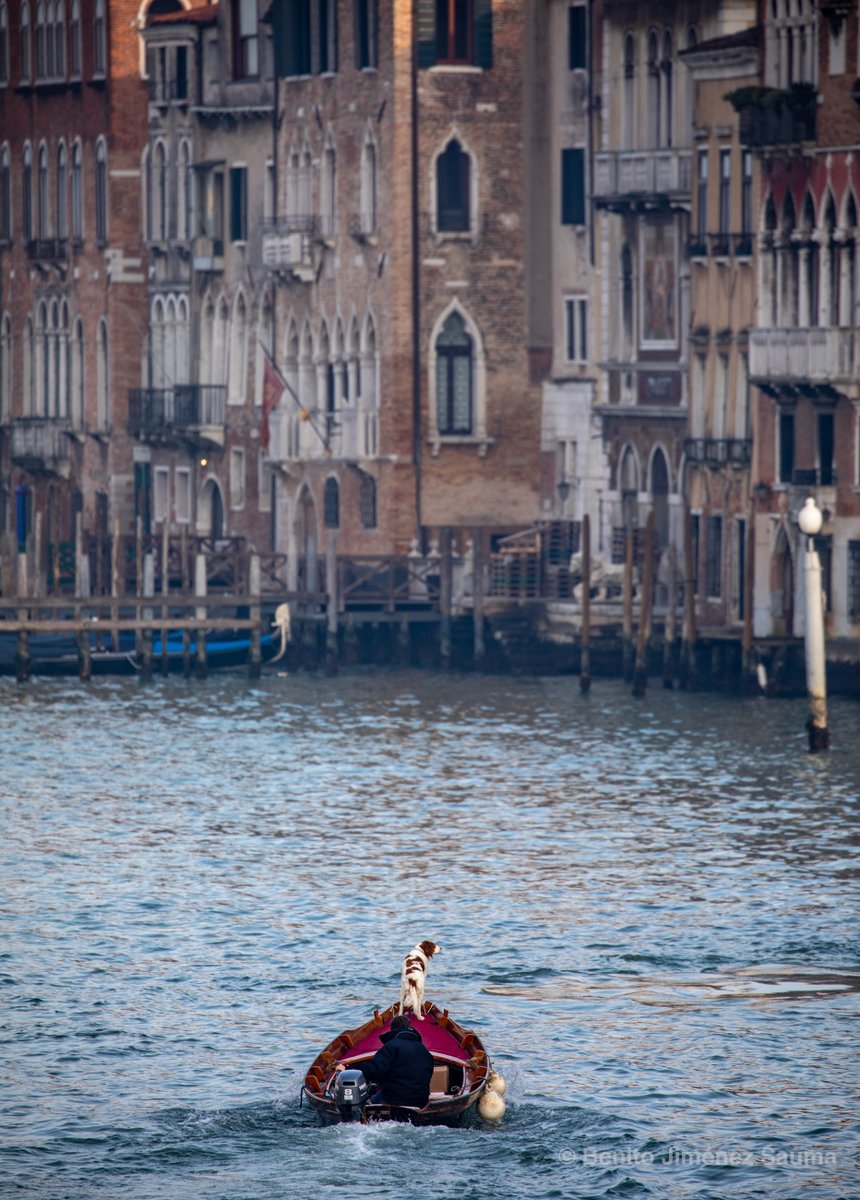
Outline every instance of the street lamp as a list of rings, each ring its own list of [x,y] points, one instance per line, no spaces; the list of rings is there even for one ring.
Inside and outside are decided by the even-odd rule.
[[[822,528],[823,517],[813,498],[807,497],[798,516],[798,523],[801,533],[806,536],[804,572],[805,578],[805,655],[809,711],[806,727],[808,732],[810,753],[825,750],[829,748],[829,732],[827,727],[823,598],[820,560],[813,540]]]

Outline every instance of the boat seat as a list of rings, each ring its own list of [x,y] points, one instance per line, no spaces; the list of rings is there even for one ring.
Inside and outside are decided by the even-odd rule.
[[[450,1069],[448,1064],[443,1064],[437,1063],[434,1066],[430,1084],[430,1090],[431,1094],[447,1094],[449,1087]]]

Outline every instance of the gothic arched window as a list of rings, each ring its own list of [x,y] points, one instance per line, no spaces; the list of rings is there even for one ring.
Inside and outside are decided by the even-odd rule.
[[[473,403],[474,383],[473,344],[462,315],[453,311],[446,320],[437,338],[435,347],[437,378],[436,396],[437,406],[437,428],[441,435],[467,435],[473,432]]]

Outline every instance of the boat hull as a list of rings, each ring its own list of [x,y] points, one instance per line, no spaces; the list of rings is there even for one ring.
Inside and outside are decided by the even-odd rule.
[[[487,1083],[490,1063],[482,1043],[476,1034],[460,1025],[434,1004],[426,1002],[423,1009],[424,1021],[409,1018],[433,1056],[435,1066],[430,1101],[421,1109],[399,1107],[386,1104],[366,1104],[360,1117],[361,1122],[396,1121],[420,1125],[457,1125],[478,1101]],[[389,1031],[391,1019],[399,1012],[399,1004],[394,1004],[383,1012],[376,1011],[372,1019],[359,1027],[345,1031],[332,1041],[316,1058],[306,1074],[302,1090],[303,1097],[326,1123],[339,1123],[357,1119],[353,1114],[341,1112],[334,1099],[331,1087],[338,1065],[361,1069],[361,1063],[372,1057],[382,1044],[379,1036]]]

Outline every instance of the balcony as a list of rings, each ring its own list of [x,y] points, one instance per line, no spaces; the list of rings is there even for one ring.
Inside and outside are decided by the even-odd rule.
[[[310,282],[314,276],[311,245],[311,237],[317,227],[316,217],[310,215],[286,217],[282,220],[269,222],[264,225],[262,240],[262,260],[264,268],[269,271],[286,273],[305,282]]]
[[[68,258],[69,240],[64,238],[40,238],[30,239],[26,244],[28,258],[32,261],[53,262],[66,262]]]
[[[613,209],[633,207],[640,203],[663,201],[689,202],[691,186],[691,151],[676,149],[601,152],[595,155],[594,176],[594,198],[598,206]]]
[[[693,438],[684,440],[684,450],[686,459],[689,464],[703,464],[716,469],[726,466],[747,467],[751,462],[752,439],[737,439]]]
[[[50,417],[13,418],[11,425],[11,451],[14,464],[32,473],[66,474],[69,466],[71,425],[69,419]]]
[[[749,336],[749,380],[759,385],[794,385],[800,392],[808,389],[813,399],[818,392],[826,399],[834,399],[836,392],[835,384],[857,384],[855,371],[857,331],[849,328],[772,328],[751,330]]]
[[[796,94],[790,92],[776,93],[760,106],[743,108],[739,115],[739,136],[742,146],[758,150],[770,147],[797,145],[816,142],[818,97],[814,91],[806,89]]]
[[[319,411],[303,419],[299,410],[276,410],[269,415],[269,445],[267,457],[270,462],[281,463],[308,461],[328,456],[334,459],[353,461],[375,457],[378,452],[378,410],[352,407],[344,407],[330,418]],[[328,453],[325,445],[328,437]]]
[[[193,441],[203,441],[223,445],[226,407],[226,387],[218,385],[183,384],[168,388],[129,389],[128,433],[139,440],[163,443]]]

